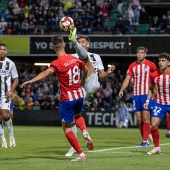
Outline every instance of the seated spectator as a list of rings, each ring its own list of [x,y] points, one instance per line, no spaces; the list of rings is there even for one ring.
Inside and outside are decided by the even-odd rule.
[[[19,35],[21,32],[21,26],[18,21],[15,21],[13,24],[13,34],[15,35]]]
[[[26,4],[25,0],[18,0],[18,5],[21,11],[22,10],[25,8]]]
[[[21,99],[19,99],[17,108],[20,110],[25,110],[26,106],[26,104],[22,97],[19,98]]]
[[[92,34],[92,24],[90,20],[87,19],[83,21],[83,24],[81,32],[83,34]]]
[[[40,104],[37,100],[36,102],[34,102],[33,106],[33,110],[40,110]]]
[[[28,101],[26,105],[26,109],[29,110],[33,110],[34,103],[33,102],[32,98],[30,97],[29,96]]]
[[[11,14],[9,10],[7,9],[6,8],[4,13],[2,13],[2,18],[4,18],[4,21],[8,24],[11,20]]]
[[[151,24],[150,30],[150,34],[159,34],[160,32],[160,23],[158,17],[159,16],[154,16]]]
[[[95,20],[93,26],[94,24],[94,31],[103,31],[104,29],[104,24],[105,18],[102,12],[103,11],[99,11],[95,17]]]
[[[162,15],[162,18],[160,20],[160,33],[163,34],[164,34],[167,27],[168,20],[167,19],[166,15]]]
[[[4,35],[2,34],[6,31],[7,27],[7,22],[5,22],[4,18],[1,18],[0,25],[0,35]]]
[[[116,22],[112,31],[112,34],[117,34],[122,35],[120,34],[125,34],[126,31],[125,30],[124,24],[122,16],[120,16]]]
[[[123,25],[125,29],[125,34],[133,32],[132,31],[132,27],[131,22],[128,16],[127,16],[124,22],[123,21]]]

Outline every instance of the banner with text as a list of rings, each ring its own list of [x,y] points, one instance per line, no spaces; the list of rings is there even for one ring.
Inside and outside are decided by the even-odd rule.
[[[120,54],[118,55],[124,54],[128,54],[128,41],[129,41],[127,37],[122,37],[104,36],[101,37],[97,36],[90,36],[90,52],[95,53],[97,53],[101,55],[107,55]],[[36,54],[49,55],[47,54],[55,55],[55,53],[52,49],[52,46],[51,37],[46,37],[42,36],[44,37],[31,37],[30,46],[30,54]],[[68,37],[64,37],[66,44],[66,52],[70,54],[71,54],[75,53],[75,49],[73,49],[73,45],[72,43],[68,41]]]
[[[93,53],[96,53],[102,56],[127,56],[136,55],[136,51],[137,47],[141,46],[145,46],[149,51],[148,50],[148,55],[154,56],[162,52],[165,52],[170,53],[169,43],[170,37],[170,36],[153,36],[149,35],[145,36],[118,36],[106,35],[101,36],[95,35],[97,36],[89,36],[90,38],[90,42],[89,51]],[[33,36],[31,37],[30,38],[30,54],[33,55],[40,55],[44,56],[51,55],[55,55],[55,53],[52,49],[52,45],[51,38],[53,36]],[[72,43],[68,41],[68,37],[64,36],[64,37],[66,44],[66,52],[70,54],[76,53],[75,52]]]

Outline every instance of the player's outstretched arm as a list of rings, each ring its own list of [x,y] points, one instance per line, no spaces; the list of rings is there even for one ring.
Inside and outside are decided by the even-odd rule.
[[[48,68],[47,70],[43,71],[37,75],[37,76],[30,80],[25,82],[21,85],[21,88],[23,88],[23,87],[33,83],[42,79],[48,76],[54,72],[52,69]]]
[[[99,76],[101,81],[106,81],[104,80],[108,77],[109,73],[110,75],[113,71],[114,73],[115,67],[113,64],[106,72],[102,69],[103,70],[99,70]]]
[[[123,92],[125,88],[126,90],[126,88],[129,84],[131,77],[128,75],[127,75],[124,81],[123,82],[123,83],[119,92],[119,97],[123,98],[121,97],[123,97]]]

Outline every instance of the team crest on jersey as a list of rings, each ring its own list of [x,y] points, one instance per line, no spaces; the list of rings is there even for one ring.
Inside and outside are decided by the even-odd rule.
[[[147,71],[149,69],[146,67],[144,67],[144,71]]]
[[[4,65],[5,69],[9,66],[5,65],[5,67]]]
[[[170,79],[169,78],[168,83],[170,83]]]

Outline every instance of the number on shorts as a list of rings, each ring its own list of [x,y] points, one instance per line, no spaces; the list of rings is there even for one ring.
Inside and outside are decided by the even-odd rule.
[[[155,106],[153,110],[154,116],[156,116],[160,113],[162,109],[159,107]]]

